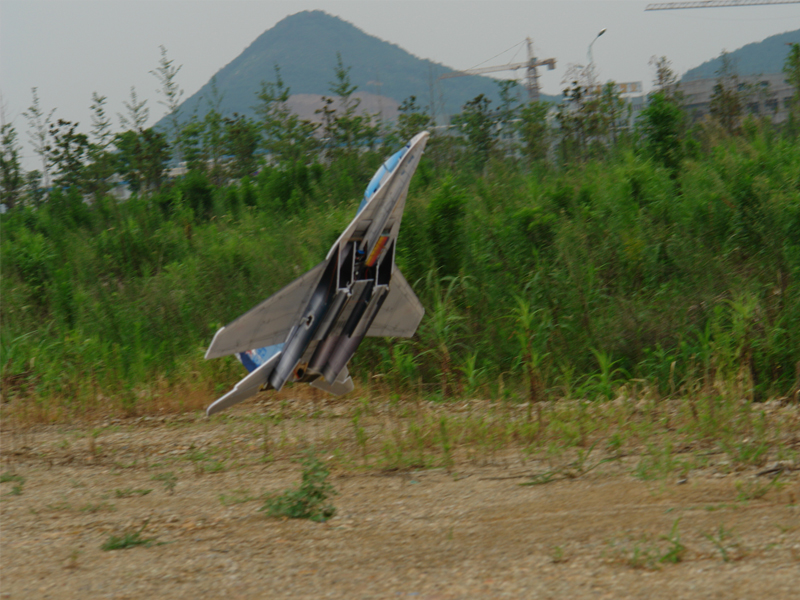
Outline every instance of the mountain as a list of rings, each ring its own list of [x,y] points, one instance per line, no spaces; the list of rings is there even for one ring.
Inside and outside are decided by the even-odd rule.
[[[800,43],[800,29],[768,37],[761,42],[751,43],[727,54],[732,61],[737,74],[741,76],[780,73],[789,50],[786,44],[795,43]],[[715,79],[722,65],[722,58],[718,57],[705,62],[687,72],[682,76],[682,81],[689,81],[699,79]]]
[[[337,52],[341,55],[343,63],[348,68],[351,81],[359,90],[372,96],[372,106],[383,105],[390,114],[405,99],[414,94],[419,106],[430,106],[434,100],[436,120],[442,123],[443,117],[460,112],[464,103],[482,93],[496,102],[498,98],[496,80],[486,77],[468,76],[438,81],[438,76],[454,70],[443,65],[416,57],[396,45],[367,34],[350,23],[319,10],[301,12],[287,17],[262,34],[234,60],[217,72],[213,78],[196,93],[185,100],[180,110],[182,117],[196,112],[200,116],[206,113],[214,79],[222,98],[221,112],[228,114],[235,112],[251,116],[262,81],[275,82],[275,64],[280,67],[281,76],[293,95],[327,95],[337,62]],[[289,103],[300,103],[308,109],[308,96],[304,96]],[[561,100],[556,97],[542,99]]]

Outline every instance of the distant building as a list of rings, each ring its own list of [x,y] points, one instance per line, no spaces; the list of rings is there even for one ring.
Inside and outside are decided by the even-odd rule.
[[[784,73],[752,76],[738,76],[738,82],[739,90],[742,94],[744,112],[748,114],[771,117],[774,123],[781,123],[787,119],[790,104],[794,91],[792,87],[786,82]],[[685,106],[687,111],[693,120],[700,119],[709,113],[710,101],[718,79],[699,79],[680,82],[680,91],[684,94]]]

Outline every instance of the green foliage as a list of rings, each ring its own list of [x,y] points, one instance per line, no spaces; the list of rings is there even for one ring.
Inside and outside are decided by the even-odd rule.
[[[20,200],[24,180],[20,162],[20,154],[21,148],[18,143],[16,130],[11,123],[4,123],[0,128],[0,204],[4,204],[7,209],[13,209]]]
[[[466,198],[463,192],[451,180],[445,180],[431,202],[428,208],[429,225],[428,236],[433,254],[435,265],[442,277],[458,275],[460,269],[464,243],[463,224],[465,213]]]
[[[495,116],[490,109],[491,100],[481,94],[465,104],[461,113],[453,117],[451,121],[452,126],[463,136],[475,167],[479,169],[483,168],[495,143],[495,138],[493,130],[495,126]]]
[[[163,473],[157,474],[150,478],[154,481],[161,481],[169,494],[173,494],[175,488],[177,484],[177,478],[172,471]]]
[[[652,95],[649,100],[648,106],[643,110],[640,117],[645,138],[645,147],[649,155],[658,163],[671,171],[676,177],[682,156],[682,127],[684,115],[679,106],[669,100],[665,94],[659,92]]]
[[[701,437],[718,434],[720,411],[732,411],[729,397],[757,400],[794,393],[800,345],[800,150],[788,134],[758,125],[743,127],[741,136],[710,137],[689,152],[677,96],[656,95],[644,115],[643,138],[630,145],[601,114],[613,112],[614,97],[578,88],[560,135],[568,166],[549,164],[542,158],[554,132],[546,129],[545,105],[516,106],[508,88],[497,112],[484,98],[474,106],[475,143],[467,154],[454,147],[452,136],[433,136],[409,190],[397,251],[397,263],[427,309],[417,335],[401,343],[371,338],[354,358],[353,372],[382,374],[370,380],[398,395],[413,391],[440,399],[487,396],[509,402],[559,397],[605,400],[646,388],[654,404],[662,397],[687,397]],[[257,123],[218,111],[215,136],[208,137],[208,122],[196,120],[184,128],[179,148],[190,171],[164,183],[165,152],[179,151],[146,127],[146,107],[134,95],[127,104],[130,129],[116,136],[116,167],[139,192],[124,202],[105,194],[103,166],[112,149],[101,97],[94,97],[95,118],[87,162],[99,170],[83,175],[93,200],[86,202],[78,186],[46,192],[37,184],[3,216],[0,246],[0,354],[4,401],[62,418],[98,409],[134,413],[150,411],[161,399],[180,397],[175,387],[226,387],[242,375],[235,360],[202,362],[203,349],[221,324],[232,320],[318,262],[354,214],[365,183],[390,148],[370,149],[369,123],[342,105],[331,104],[330,127],[339,127],[341,147],[319,150],[312,126],[297,119],[285,107],[289,92],[277,71],[277,82],[263,86]],[[748,434],[747,446],[727,435],[724,448],[735,462],[758,464],[769,440]],[[409,98],[395,136],[409,136],[431,119]],[[590,425],[583,402],[576,422],[557,422],[569,444],[585,443]],[[331,93],[354,102],[348,68],[338,62]],[[654,454],[640,467],[643,477],[656,476],[676,467]],[[257,176],[250,174],[255,125],[266,160]],[[216,142],[231,157],[219,160],[216,176],[205,160]],[[485,133],[492,149],[479,172],[473,161]],[[160,139],[151,173],[146,166],[147,135]],[[505,137],[509,115],[520,117],[517,138]],[[541,428],[528,414],[527,437]]]
[[[145,523],[140,529],[126,532],[118,536],[114,535],[109,536],[108,540],[101,545],[101,549],[105,551],[110,551],[123,549],[127,549],[142,545],[148,548],[157,538],[145,538],[141,535],[147,524]]]
[[[323,522],[334,516],[336,508],[327,502],[330,496],[337,494],[327,479],[329,475],[328,468],[310,451],[301,462],[303,468],[302,481],[298,489],[286,490],[283,494],[274,496],[268,499],[261,510],[265,511],[268,516],[309,519],[314,521]]]

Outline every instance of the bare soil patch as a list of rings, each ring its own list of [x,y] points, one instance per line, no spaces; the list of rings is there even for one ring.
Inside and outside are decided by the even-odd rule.
[[[436,598],[797,598],[800,581],[800,473],[792,461],[734,469],[712,451],[703,466],[650,479],[635,476],[642,456],[631,452],[581,470],[556,469],[544,451],[527,455],[507,448],[483,454],[459,448],[448,467],[385,469],[375,457],[361,465],[349,407],[332,407],[321,419],[308,419],[299,411],[272,425],[260,421],[264,406],[248,406],[220,419],[206,420],[197,414],[165,418],[141,418],[78,426],[53,425],[31,429],[2,431],[0,598]],[[326,523],[268,518],[260,510],[266,494],[281,492],[299,482],[298,448],[314,443],[331,469],[336,515]],[[100,549],[111,536],[135,532],[152,543],[114,551]],[[373,437],[385,415],[372,416]]]

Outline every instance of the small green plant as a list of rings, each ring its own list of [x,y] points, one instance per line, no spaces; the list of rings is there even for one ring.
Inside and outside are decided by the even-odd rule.
[[[25,483],[25,478],[21,475],[10,472],[6,472],[1,474],[0,475],[0,483],[15,482],[21,485]]]
[[[646,539],[642,539],[632,543],[632,547],[626,546],[618,546],[613,542],[609,542],[611,549],[610,556],[613,561],[621,563],[635,569],[655,570],[659,568],[659,560],[660,554],[657,546]]]
[[[105,502],[95,504],[87,504],[80,508],[81,512],[94,513],[103,511],[107,511],[111,512],[116,511],[116,507],[112,504]]]
[[[672,450],[672,443],[668,441],[662,449],[648,444],[649,453],[642,456],[634,469],[634,476],[639,479],[644,481],[651,480],[663,479],[667,477],[676,469],[683,466],[673,455]]]
[[[123,489],[116,489],[114,493],[116,498],[128,498],[136,496],[144,496],[152,492],[152,489],[140,489],[127,488]]]
[[[23,492],[23,486],[26,480],[23,476],[12,472],[5,472],[0,475],[0,483],[15,482],[11,489],[6,495],[13,496],[20,496]]]
[[[452,470],[454,463],[452,452],[451,442],[448,434],[446,417],[442,417],[440,421],[440,439],[442,447],[444,468],[449,472]]]
[[[565,562],[568,560],[565,556],[563,548],[559,546],[554,546],[551,550],[550,556],[553,563],[557,564]]]
[[[780,490],[783,486],[783,482],[779,481],[780,477],[780,473],[766,483],[762,483],[757,480],[746,482],[736,482],[736,488],[738,492],[737,501],[743,502],[762,498],[773,489]]]
[[[175,488],[177,484],[177,478],[173,472],[167,472],[154,475],[151,479],[154,481],[161,481],[169,494],[173,494]]]
[[[716,533],[704,533],[703,536],[711,542],[720,553],[724,562],[730,562],[740,560],[744,557],[745,553],[741,545],[738,540],[732,540],[733,534],[730,530],[726,530],[724,525],[720,525]]]
[[[119,536],[111,535],[107,541],[101,547],[102,550],[107,551],[126,549],[142,545],[149,547],[152,543],[156,541],[156,538],[145,538],[141,535],[148,523],[145,523],[140,529],[133,531],[125,532]]]
[[[332,486],[327,480],[329,473],[328,468],[310,451],[301,462],[303,466],[302,481],[298,489],[287,490],[282,494],[270,497],[260,510],[266,512],[268,516],[275,517],[301,518],[321,522],[328,520],[335,514],[335,507],[327,502],[328,498],[336,493]]]
[[[359,407],[352,418],[352,423],[357,444],[361,450],[363,462],[366,466],[367,463],[367,435],[364,427],[360,425],[361,411]]]
[[[245,503],[256,499],[256,496],[251,495],[247,489],[239,489],[237,490],[232,490],[231,494],[228,495],[224,494],[220,494],[219,497],[220,501],[223,506],[229,506],[242,503]]]
[[[663,540],[667,541],[669,545],[667,549],[659,558],[659,562],[666,563],[672,563],[674,564],[682,561],[686,551],[686,547],[681,543],[678,528],[680,519],[676,519],[673,525],[669,535],[662,536]]]
[[[678,528],[680,519],[676,519],[668,535],[664,535],[659,538],[669,543],[666,549],[662,551],[658,544],[646,535],[634,541],[632,546],[617,546],[614,542],[609,542],[612,550],[611,555],[613,560],[627,565],[635,569],[658,570],[663,563],[670,563],[674,564],[683,561],[687,548],[681,543]]]
[[[766,462],[770,449],[770,444],[765,440],[747,440],[730,443],[724,441],[720,443],[721,448],[727,453],[733,463],[748,465],[761,466]]]

